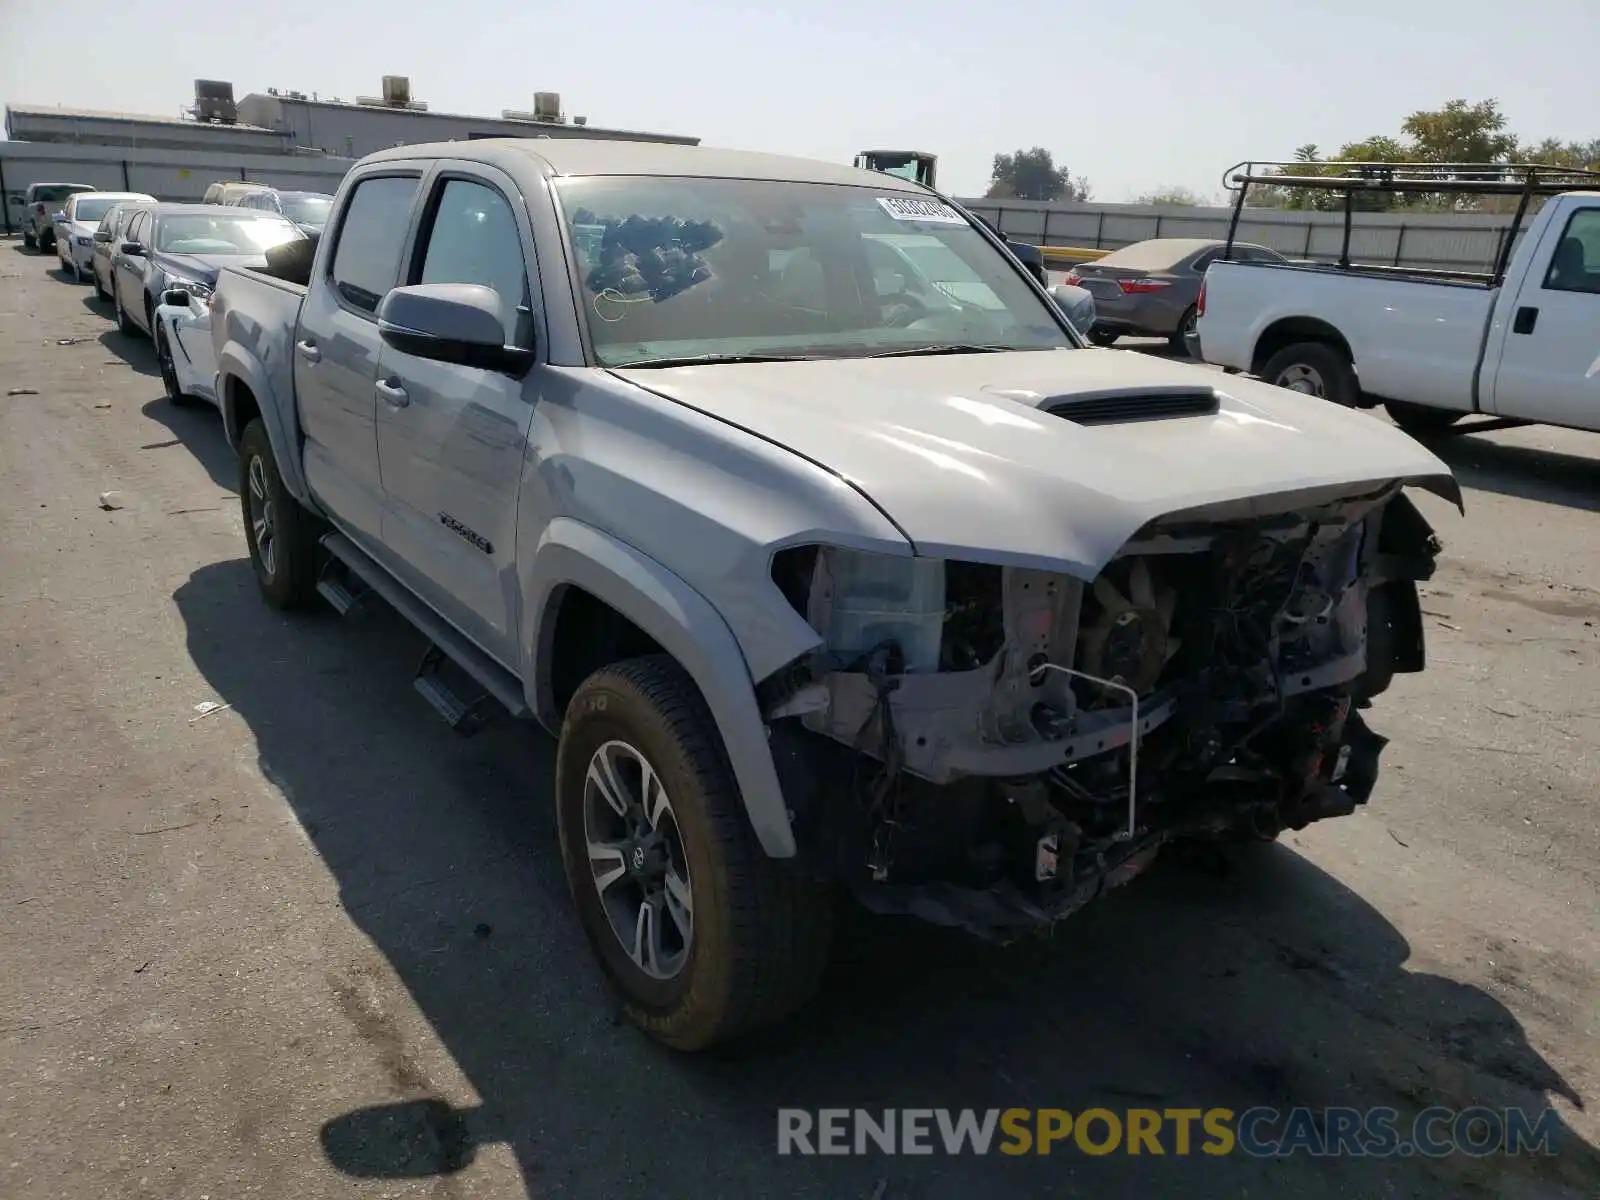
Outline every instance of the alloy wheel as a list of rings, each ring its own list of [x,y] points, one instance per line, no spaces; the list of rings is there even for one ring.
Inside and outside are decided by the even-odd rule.
[[[275,505],[267,481],[265,464],[260,456],[251,458],[248,475],[248,497],[251,525],[259,560],[268,577],[276,574]]]
[[[589,868],[608,924],[635,965],[653,979],[668,980],[682,972],[693,943],[693,905],[690,878],[677,820],[665,786],[645,756],[628,742],[610,739],[595,751],[587,768],[583,798],[583,823]]]

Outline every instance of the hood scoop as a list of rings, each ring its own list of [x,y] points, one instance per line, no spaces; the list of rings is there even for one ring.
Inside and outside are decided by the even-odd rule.
[[[1039,408],[1079,425],[1095,425],[1215,414],[1220,409],[1218,396],[1214,389],[1158,385],[1131,388],[1102,390],[1045,398],[1038,402]]]

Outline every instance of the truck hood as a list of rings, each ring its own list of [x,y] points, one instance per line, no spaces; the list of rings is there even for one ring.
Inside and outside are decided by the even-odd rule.
[[[1460,505],[1460,492],[1446,464],[1406,434],[1366,414],[1248,379],[1125,351],[1063,350],[898,358],[621,369],[612,372],[624,380],[775,442],[837,473],[881,508],[923,555],[1034,566],[1092,578],[1147,522],[1174,512],[1253,500],[1250,511],[1280,511],[1293,505],[1288,493],[1359,494],[1398,480],[1425,486]],[[1109,396],[1117,410],[1156,390],[1213,391],[1216,410],[1199,415],[1078,423],[1050,409],[1087,396]]]

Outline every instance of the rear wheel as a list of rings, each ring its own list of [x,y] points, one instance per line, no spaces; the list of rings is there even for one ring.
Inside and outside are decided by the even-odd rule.
[[[1187,347],[1186,336],[1194,331],[1197,320],[1197,314],[1194,306],[1190,306],[1185,312],[1180,320],[1176,330],[1169,338],[1169,344],[1172,349],[1187,353]]]
[[[630,659],[599,670],[582,683],[566,710],[557,755],[557,816],[565,869],[585,935],[631,1021],[659,1040],[682,1050],[698,1050],[783,1017],[810,999],[821,976],[831,935],[832,896],[764,855],[751,830],[714,721],[692,678],[668,655]]]
[[[1101,327],[1096,327],[1089,330],[1087,337],[1094,345],[1102,347],[1112,347],[1119,339],[1121,334],[1117,331]]]
[[[319,532],[315,519],[285,490],[263,422],[258,417],[248,424],[241,435],[239,452],[241,504],[248,550],[262,595],[270,606],[279,610],[308,607],[316,597],[316,573]]]
[[[1351,359],[1340,349],[1324,343],[1308,342],[1290,345],[1272,355],[1263,368],[1261,376],[1267,383],[1349,407],[1355,407],[1360,398],[1360,390]]]
[[[130,337],[136,336],[139,331],[137,326],[131,319],[123,306],[119,290],[113,290],[113,301],[115,313],[115,320],[119,330],[124,335]]]
[[[1396,424],[1409,433],[1420,434],[1443,431],[1456,424],[1465,414],[1461,412],[1396,401],[1385,401],[1385,409]]]

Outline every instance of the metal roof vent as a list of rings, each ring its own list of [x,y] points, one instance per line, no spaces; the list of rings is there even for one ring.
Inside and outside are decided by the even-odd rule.
[[[556,92],[535,92],[534,97],[534,112],[535,120],[553,123],[560,123],[562,119],[560,94]]]
[[[194,83],[194,114],[199,121],[232,124],[237,123],[237,111],[231,82],[214,80],[196,79]]]

